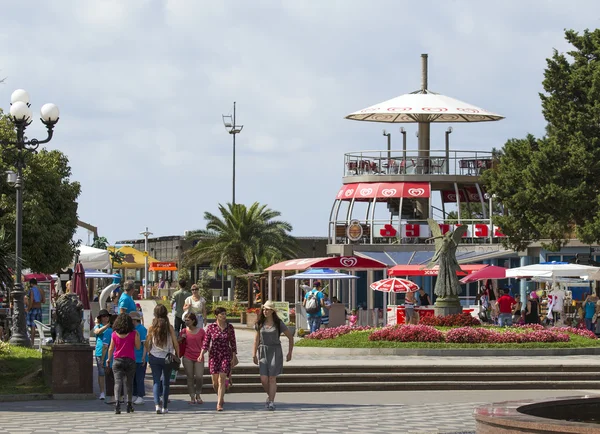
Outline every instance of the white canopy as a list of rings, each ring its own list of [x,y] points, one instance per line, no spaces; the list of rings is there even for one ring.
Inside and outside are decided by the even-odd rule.
[[[398,123],[431,122],[477,122],[502,120],[504,116],[497,114],[453,98],[428,91],[418,91],[409,94],[405,94],[350,114],[345,119],[364,121]]]
[[[87,246],[81,246],[77,248],[80,251],[79,260],[81,262],[85,269],[107,269],[111,267],[110,255],[107,250],[99,249]],[[73,263],[70,267],[74,267]]]
[[[600,268],[591,266],[557,262],[546,262],[548,263],[543,263],[514,268],[506,270],[506,277],[524,278],[525,277],[539,277],[552,278],[552,279],[560,277],[582,277],[595,276],[599,273]]]

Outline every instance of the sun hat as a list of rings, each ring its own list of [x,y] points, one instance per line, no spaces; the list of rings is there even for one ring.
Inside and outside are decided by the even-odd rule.
[[[101,309],[103,310],[100,310],[97,316],[97,319],[102,318],[100,317],[105,316],[110,317],[110,313],[105,309]]]
[[[270,309],[274,311],[275,312],[277,312],[277,309],[276,309],[273,301],[269,300],[263,304],[263,309]]]
[[[130,316],[132,320],[136,320],[141,321],[141,317],[138,311],[133,311],[129,313],[129,317]]]

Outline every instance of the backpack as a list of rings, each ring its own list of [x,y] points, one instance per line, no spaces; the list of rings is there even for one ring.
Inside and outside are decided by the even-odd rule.
[[[311,291],[311,292],[307,294],[307,299],[305,305],[306,312],[309,314],[315,314],[319,312],[321,308],[318,297],[318,293],[315,291]]]

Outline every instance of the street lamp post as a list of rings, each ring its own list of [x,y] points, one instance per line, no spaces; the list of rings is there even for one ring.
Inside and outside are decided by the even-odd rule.
[[[145,236],[144,253],[145,263],[144,284],[144,299],[147,299],[148,285],[148,237],[154,233],[149,232],[148,228],[147,226],[145,231],[139,234]]]
[[[236,103],[234,100],[233,107],[233,115],[222,115],[224,127],[228,130],[229,134],[233,135],[233,163],[232,186],[232,204],[235,205],[235,160],[236,138],[236,134],[242,133],[243,125],[236,125]]]
[[[391,155],[391,133],[387,132],[384,128],[383,132],[383,136],[387,136],[387,142],[388,160],[388,165],[390,165]]]
[[[31,343],[27,336],[25,312],[24,307],[24,293],[21,274],[23,203],[23,170],[25,166],[27,153],[36,153],[39,145],[47,143],[52,139],[54,127],[59,119],[59,111],[57,106],[51,103],[43,105],[40,111],[41,120],[47,129],[47,138],[43,140],[25,138],[25,129],[31,124],[33,114],[31,110],[29,94],[25,90],[19,89],[13,92],[11,96],[10,118],[16,130],[16,140],[0,140],[4,156],[13,155],[16,172],[9,173],[8,180],[16,189],[16,239],[15,254],[16,258],[15,271],[15,283],[11,291],[11,300],[13,304],[13,323],[10,344],[29,347]]]
[[[451,126],[446,130],[445,135],[445,143],[446,163],[446,173],[449,174],[450,172],[450,163],[449,159],[450,153],[450,146],[449,135],[453,132],[453,128]]]

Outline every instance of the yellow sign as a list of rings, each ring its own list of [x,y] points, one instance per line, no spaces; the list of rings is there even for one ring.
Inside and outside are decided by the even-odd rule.
[[[147,251],[144,251],[143,254],[144,257],[148,257],[149,255]]]
[[[275,301],[274,306],[280,319],[287,325],[290,321],[289,308],[289,302],[279,302]]]

